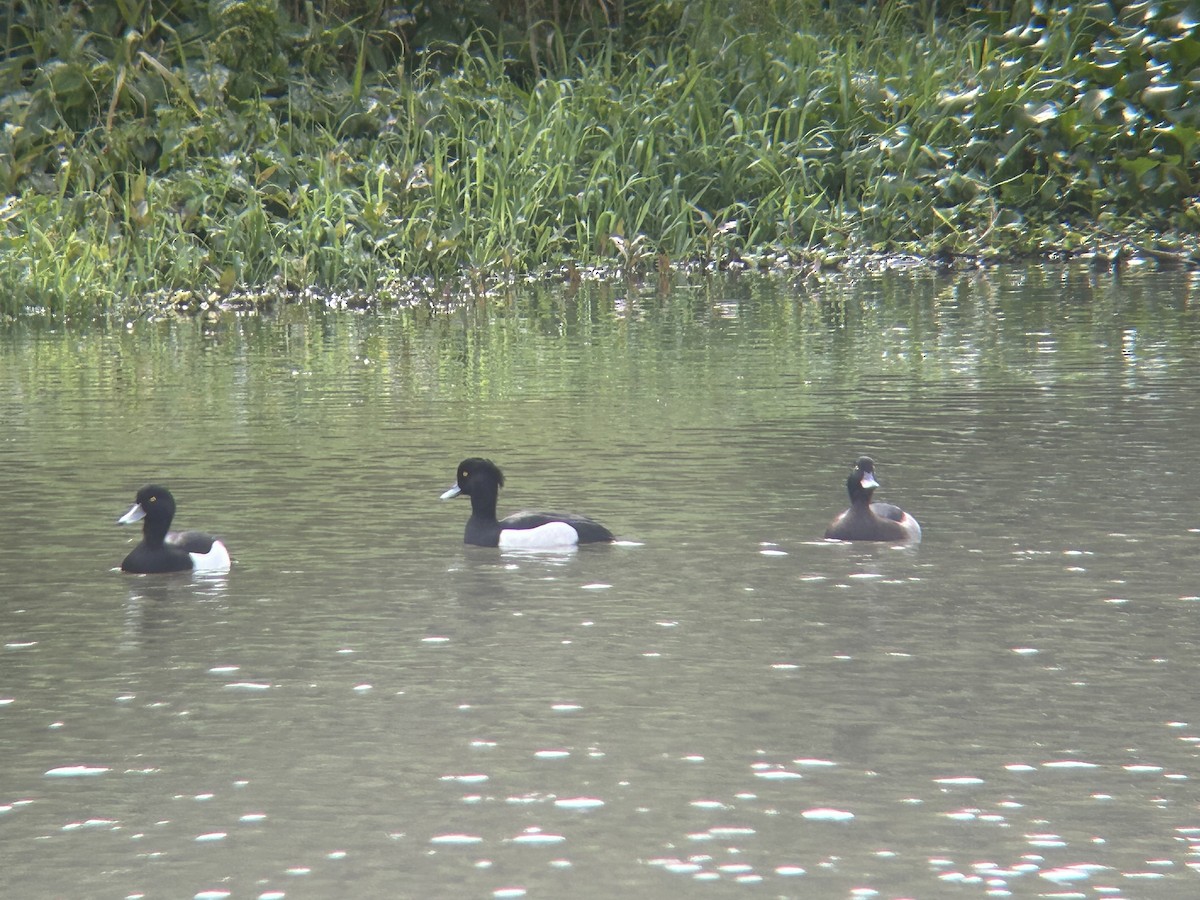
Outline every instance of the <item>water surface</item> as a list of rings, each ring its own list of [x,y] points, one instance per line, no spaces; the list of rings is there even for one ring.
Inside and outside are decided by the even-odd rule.
[[[550,284],[458,308],[365,314],[289,309],[262,315],[153,320],[79,330],[28,324],[0,335],[0,848],[8,890],[21,897],[683,897],[1192,897],[1200,887],[1198,506],[1194,502],[1200,343],[1195,278],[1178,272],[1035,267],[962,275],[892,272],[813,281],[741,277],[673,287],[589,285],[573,296]],[[466,502],[438,503],[461,458],[480,454],[506,468],[501,508],[573,507],[610,525],[626,545],[530,556],[462,547]],[[169,484],[179,501],[178,525],[219,532],[236,558],[228,577],[128,577],[113,571],[137,535],[113,524],[146,481]],[[908,508],[925,528],[920,548],[830,544],[818,539],[845,502],[844,476],[861,453],[877,458],[883,498]]]

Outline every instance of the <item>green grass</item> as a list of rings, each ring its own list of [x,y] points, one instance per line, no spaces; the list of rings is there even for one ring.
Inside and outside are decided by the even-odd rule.
[[[314,288],[395,300],[462,282],[478,289],[516,274],[595,265],[631,275],[668,265],[709,266],[758,260],[823,261],[872,251],[997,256],[1114,246],[1114,237],[1193,253],[1196,243],[1200,99],[1186,74],[1200,63],[1200,42],[1180,17],[1184,4],[1067,7],[1014,27],[982,19],[941,20],[903,3],[824,10],[815,2],[755,4],[757,24],[719,15],[719,4],[692,4],[710,15],[675,21],[675,32],[633,46],[582,36],[569,48],[564,33],[537,77],[525,58],[478,34],[462,44],[450,65],[368,69],[364,31],[345,71],[298,52],[289,61],[258,47],[259,71],[233,72],[202,56],[183,25],[161,26],[158,44],[118,43],[110,55],[91,50],[9,74],[1,109],[12,122],[0,142],[7,198],[0,210],[0,314],[35,312],[67,317],[122,313],[156,298],[183,297],[189,307],[239,291],[282,295]]]

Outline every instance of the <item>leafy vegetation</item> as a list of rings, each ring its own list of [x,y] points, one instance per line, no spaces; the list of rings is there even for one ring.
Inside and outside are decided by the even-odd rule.
[[[193,306],[245,291],[285,296],[311,288],[394,301],[460,284],[479,290],[515,274],[594,265],[633,274],[681,265],[822,264],[862,252],[981,256],[1136,247],[1190,261],[1197,244],[1200,41],[1186,2],[999,3],[982,10],[897,1],[861,5],[804,0],[417,4],[407,11],[373,0],[285,2],[274,0],[130,0],[90,5],[31,0],[7,6],[5,51],[0,67],[0,311],[85,315],[163,301]]]

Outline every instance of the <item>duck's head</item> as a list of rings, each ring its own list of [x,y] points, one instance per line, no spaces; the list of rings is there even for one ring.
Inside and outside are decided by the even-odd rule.
[[[449,500],[460,495],[471,496],[475,493],[497,493],[504,483],[504,477],[500,468],[490,460],[482,458],[467,458],[460,463],[457,470],[456,484],[442,494],[440,499]]]
[[[168,489],[158,485],[146,485],[137,492],[134,505],[122,516],[118,520],[118,524],[132,524],[148,517],[152,520],[163,520],[168,521],[173,517],[175,510],[175,501]]]
[[[856,462],[854,468],[848,477],[846,483],[848,492],[852,498],[865,495],[869,498],[872,492],[880,486],[875,476],[874,463],[870,457],[862,456]]]

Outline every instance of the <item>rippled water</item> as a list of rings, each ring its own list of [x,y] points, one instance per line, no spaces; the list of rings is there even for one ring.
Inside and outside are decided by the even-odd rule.
[[[1195,278],[1177,272],[1026,268],[966,276],[894,273],[810,282],[738,278],[656,292],[652,287],[533,288],[457,311],[407,311],[376,316],[302,311],[64,331],[29,325],[0,335],[0,857],[12,897],[683,897],[1190,897],[1200,890],[1199,509],[1193,498],[1199,433],[1200,327]],[[506,467],[502,509],[572,506],[603,521],[629,543],[559,555],[509,555],[461,546],[467,503],[438,503],[459,459],[478,452]],[[113,571],[136,536],[113,523],[151,479],[175,490],[180,526],[208,528],[226,538],[236,564],[225,578],[129,577]],[[915,513],[926,533],[919,549],[827,544],[818,538],[845,501],[843,478],[859,453],[877,458],[883,497]]]

